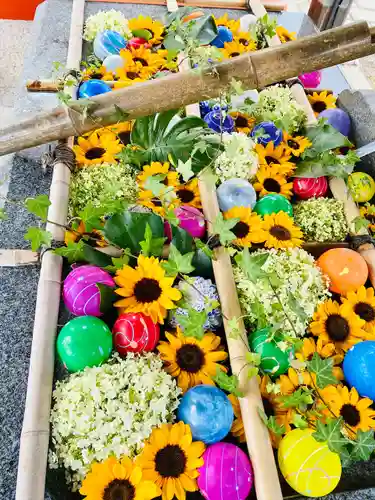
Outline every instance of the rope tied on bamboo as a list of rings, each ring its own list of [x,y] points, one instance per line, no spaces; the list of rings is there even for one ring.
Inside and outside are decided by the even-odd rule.
[[[48,152],[44,153],[42,157],[42,165],[45,170],[48,167],[54,167],[56,164],[61,163],[65,164],[69,169],[72,173],[74,171],[76,164],[75,155],[72,149],[63,141],[60,141],[57,145],[53,151],[51,151],[52,148],[50,147]]]
[[[366,234],[364,235],[349,235],[348,240],[349,240],[350,248],[357,251],[362,245],[369,244],[375,246],[375,241],[370,235]]]

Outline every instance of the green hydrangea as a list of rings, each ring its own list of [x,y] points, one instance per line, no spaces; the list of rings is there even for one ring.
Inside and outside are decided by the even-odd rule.
[[[294,208],[294,219],[296,224],[300,227],[304,234],[306,241],[326,242],[329,241],[343,241],[347,235],[349,230],[344,211],[344,205],[342,201],[326,198],[314,198],[309,200],[299,202]]]
[[[119,163],[115,164],[103,163],[103,164],[87,166],[81,168],[74,173],[71,180],[70,189],[69,214],[72,217],[76,216],[90,201],[95,206],[99,206],[102,200],[115,199],[124,199],[132,203],[136,201],[137,195],[137,184],[134,175],[130,166]]]
[[[83,37],[87,41],[94,41],[97,34],[102,32],[105,30],[112,30],[117,32],[127,38],[131,38],[131,32],[128,25],[128,21],[122,13],[113,9],[105,11],[100,11],[93,15],[89,16],[86,22]]]

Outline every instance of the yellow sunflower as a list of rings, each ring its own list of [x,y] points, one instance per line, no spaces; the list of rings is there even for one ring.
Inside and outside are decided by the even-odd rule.
[[[111,457],[101,463],[94,463],[91,470],[84,479],[80,491],[81,495],[85,496],[85,500],[108,500],[115,499],[150,500],[161,495],[161,491],[159,487],[151,481],[144,479],[144,475],[141,468],[133,463],[127,456],[118,461],[115,457]]]
[[[85,81],[90,79],[105,80],[113,80],[113,74],[112,72],[108,72],[104,66],[103,65],[97,68],[91,68],[87,69],[83,72],[82,79]]]
[[[246,442],[246,437],[244,428],[244,424],[242,418],[239,401],[237,397],[232,394],[229,394],[228,397],[232,405],[234,416],[235,417],[232,425],[231,430],[232,435],[238,439],[242,443]]]
[[[106,163],[116,163],[116,155],[121,151],[123,147],[117,139],[110,133],[99,133],[96,131],[85,137],[79,137],[77,140],[78,144],[74,145],[73,148],[76,158],[77,163],[80,165],[92,165]]]
[[[249,115],[238,111],[233,111],[229,113],[232,118],[233,118],[235,127],[235,131],[241,133],[241,132],[247,135],[249,135],[253,128],[255,123],[255,119]]]
[[[225,42],[224,44],[224,48],[218,49],[220,50],[222,54],[224,59],[232,58],[253,50],[251,45],[247,46],[246,46],[234,40],[235,41],[229,42]]]
[[[235,244],[242,247],[251,247],[251,243],[260,243],[264,242],[266,238],[266,234],[263,228],[263,222],[260,216],[252,211],[249,207],[234,207],[223,214],[225,219],[239,218],[240,219],[231,230],[235,235],[237,239],[232,242]]]
[[[311,96],[309,93],[307,96],[316,116],[318,116],[323,110],[329,109],[336,108],[336,97],[332,94],[328,94],[327,90],[322,92],[314,92]]]
[[[139,62],[142,66],[144,71],[144,75],[148,73],[148,77],[160,69],[165,65],[166,61],[159,53],[155,53],[150,50],[143,45],[138,48],[123,49],[119,52],[124,61],[125,68],[135,63]]]
[[[202,206],[198,184],[198,178],[194,178],[185,184],[180,184],[176,186],[175,191],[177,197],[179,201],[182,205],[188,205],[197,208],[201,208]]]
[[[169,50],[165,49],[160,49],[156,52],[164,61],[164,65],[159,69],[162,70],[166,70],[174,72],[174,71],[178,70],[178,61],[177,56],[172,55],[172,57],[171,58],[171,53]]]
[[[278,213],[268,214],[264,215],[263,228],[266,233],[265,248],[275,248],[277,249],[286,248],[301,247],[303,235],[299,227],[295,226],[293,220],[289,215],[282,211]]]
[[[155,45],[159,45],[163,38],[164,28],[163,24],[159,21],[154,20],[149,16],[146,17],[142,15],[139,15],[138,18],[129,19],[128,23],[129,29],[133,32],[139,30],[147,30],[152,36],[147,42],[148,44]]]
[[[351,430],[354,436],[358,430],[367,431],[371,429],[375,429],[375,411],[370,407],[373,403],[372,399],[359,397],[357,390],[354,387],[349,391],[348,387],[340,385],[335,386],[331,385],[321,390],[322,401],[329,407],[322,411],[328,417],[332,417],[332,411],[337,418],[342,417],[345,423]]]
[[[363,329],[370,334],[371,338],[374,338],[375,334],[375,297],[374,288],[371,287],[366,289],[363,285],[357,290],[348,292],[346,298],[342,296],[343,310],[349,313],[351,312],[359,316],[364,322]]]
[[[370,223],[368,227],[371,232],[375,232],[375,205],[369,204],[371,203],[366,203],[365,205],[360,207],[360,215],[368,220]]]
[[[167,341],[161,341],[157,348],[165,365],[165,369],[172,377],[177,378],[177,383],[184,393],[192,387],[201,384],[215,385],[212,378],[216,373],[218,369],[224,372],[228,370],[224,367],[216,362],[227,360],[228,355],[220,346],[221,338],[210,332],[206,333],[201,341],[191,337],[186,337],[178,327],[175,334],[166,332]]]
[[[296,40],[296,33],[294,32],[290,32],[285,28],[282,26],[278,26],[277,25],[276,30],[277,35],[282,43],[285,43],[291,41]]]
[[[341,354],[348,350],[355,344],[369,337],[364,329],[365,321],[350,310],[345,305],[341,305],[335,301],[328,299],[324,303],[320,304],[317,310],[314,314],[310,326],[311,333],[316,336],[322,341],[323,345],[330,344],[334,346],[336,353]]]
[[[227,13],[224,14],[224,15],[219,18],[214,17],[213,15],[215,22],[216,26],[224,26],[228,28],[228,29],[232,31],[233,35],[237,34],[237,33],[240,28],[240,22],[239,20],[229,19]]]
[[[176,195],[172,192],[174,188],[170,187],[171,188],[166,188],[165,192],[162,192],[159,197],[154,195],[151,190],[140,189],[138,193],[138,198],[137,203],[150,209],[155,213],[163,217],[166,215],[166,208],[171,210],[179,206],[179,202],[176,197],[174,198],[172,197]]]
[[[181,292],[177,289],[173,287],[174,278],[165,277],[165,271],[161,266],[158,259],[154,257],[147,257],[139,255],[136,269],[126,265],[122,269],[118,270],[114,279],[119,288],[114,291],[123,298],[115,303],[114,305],[121,308],[126,312],[142,312],[146,315],[151,317],[154,322],[163,324],[168,310],[176,307],[174,302],[180,300],[181,296]]]
[[[256,176],[256,182],[254,183],[254,187],[256,191],[260,192],[260,198],[268,194],[273,193],[281,194],[282,195],[289,199],[292,195],[292,191],[293,183],[288,183],[284,175],[275,172],[274,167],[270,167],[262,165],[258,170]]]
[[[302,345],[298,352],[297,351],[295,355],[297,359],[304,362],[311,361],[315,353],[319,354],[320,357],[325,359],[329,358],[332,359],[333,365],[333,373],[336,378],[340,381],[344,379],[344,375],[342,370],[339,365],[343,362],[344,356],[341,354],[335,354],[335,348],[332,343],[324,344],[322,339],[318,338],[317,343],[313,338],[309,337],[303,339]]]
[[[146,181],[151,177],[155,175],[164,175],[166,176],[163,183],[166,187],[177,187],[179,180],[178,172],[170,171],[170,166],[169,162],[162,163],[158,162],[151,162],[151,165],[143,165],[143,170],[137,177],[137,182],[140,187],[144,188]]]
[[[127,87],[137,83],[141,83],[149,79],[150,75],[148,68],[144,68],[140,62],[134,62],[126,67],[120,68],[116,71],[117,79],[118,81],[115,82],[114,89]]]
[[[308,148],[312,146],[312,144],[309,139],[303,136],[298,136],[294,137],[290,135],[284,131],[283,138],[285,149],[286,154],[292,155],[295,157],[300,157],[303,152]]]
[[[256,144],[255,149],[258,155],[260,165],[272,167],[272,172],[276,174],[281,174],[286,176],[291,174],[295,168],[295,164],[289,161],[291,157],[291,154],[285,151],[285,146],[281,144],[275,148],[273,141],[270,141],[265,147],[261,144]]]
[[[249,51],[256,51],[257,47],[256,43],[252,38],[249,32],[238,32],[234,37],[234,41],[235,41],[243,45],[248,48]]]
[[[127,121],[125,122],[119,123],[113,126],[110,126],[109,129],[114,133],[116,138],[125,146],[131,143],[131,131],[133,126],[133,122],[131,121]]]
[[[160,427],[153,430],[150,437],[137,461],[143,471],[143,475],[145,479],[150,480],[162,490],[162,500],[171,500],[175,497],[179,500],[186,500],[186,492],[193,492],[198,490],[198,485],[196,480],[199,475],[198,468],[202,466],[204,462],[202,456],[205,449],[204,443],[197,441],[193,442],[191,431],[189,425],[180,422],[173,425],[169,424],[165,424]]]

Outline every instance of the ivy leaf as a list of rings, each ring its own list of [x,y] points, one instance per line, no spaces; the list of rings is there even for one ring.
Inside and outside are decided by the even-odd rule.
[[[111,257],[108,255],[98,250],[87,244],[83,244],[83,250],[84,260],[89,263],[95,265],[104,269],[111,264]]]
[[[97,288],[98,287],[100,294],[100,310],[103,314],[104,313],[110,309],[113,304],[118,298],[118,297],[115,293],[115,288],[109,286],[102,283],[96,283]]]
[[[192,265],[192,259],[194,255],[194,252],[190,252],[182,255],[176,247],[171,242],[168,261],[161,264],[164,270],[167,272],[168,276],[175,276],[180,273],[183,274],[187,274],[191,273],[195,269]]]
[[[307,319],[307,315],[304,310],[300,305],[292,293],[288,292],[288,303],[290,308],[297,316],[301,321],[303,324]]]
[[[43,194],[38,196],[35,198],[27,198],[25,201],[25,206],[28,211],[39,217],[46,222],[47,218],[48,209],[51,203],[47,195]]]
[[[246,361],[251,364],[255,366],[259,366],[261,362],[261,356],[259,353],[247,352],[246,351],[245,357]]]
[[[58,99],[62,104],[69,105],[72,99],[70,95],[70,94],[67,93],[63,91],[60,91],[56,93]]]
[[[32,251],[35,252],[43,245],[50,246],[52,241],[52,234],[48,231],[43,230],[38,227],[33,226],[28,228],[28,230],[24,237],[25,241],[30,241]]]
[[[139,243],[143,254],[147,257],[151,255],[154,256],[159,256],[162,254],[164,242],[166,241],[166,237],[158,238],[153,238],[153,234],[150,226],[147,222],[144,236],[144,240]]]
[[[9,219],[8,218],[7,214],[4,208],[0,208],[0,221],[5,220]]]
[[[311,361],[307,362],[307,367],[308,371],[316,374],[316,383],[319,389],[324,389],[327,385],[336,384],[337,380],[333,373],[333,360],[328,358],[329,359],[323,359],[315,352]]]
[[[199,312],[192,308],[188,308],[188,315],[175,315],[178,322],[182,327],[182,331],[185,337],[193,337],[199,340],[202,340],[204,336],[204,326],[207,320],[207,314],[205,310]]]
[[[253,366],[252,366],[248,368],[247,374],[247,378],[250,379],[258,375],[259,371],[259,369]]]
[[[303,388],[299,388],[289,395],[283,395],[278,398],[280,402],[284,408],[297,408],[304,412],[307,408],[307,406],[313,403],[312,390],[303,390]]]
[[[94,207],[91,202],[86,205],[84,209],[78,213],[79,218],[84,222],[86,232],[92,232],[93,229],[101,229],[102,227],[101,217],[104,215],[102,208],[98,207]]]
[[[268,259],[268,253],[261,254],[257,255],[250,255],[249,249],[245,248],[242,252],[237,254],[235,258],[236,263],[240,266],[250,280],[255,283],[262,278],[267,277],[267,274],[262,268]]]
[[[114,104],[115,112],[113,115],[116,122],[123,122],[127,120],[129,116],[129,113],[126,112],[120,107],[116,104]]]
[[[215,258],[214,257],[214,253],[213,250],[210,249],[207,244],[204,243],[201,239],[197,238],[195,238],[194,241],[197,248],[203,251],[204,254],[211,259]]]
[[[70,264],[77,262],[84,261],[85,260],[83,252],[83,248],[84,242],[81,240],[77,242],[68,242],[66,247],[57,248],[53,251],[56,254],[66,258]]]
[[[212,229],[213,234],[219,235],[220,241],[223,246],[231,242],[236,239],[235,234],[230,230],[239,222],[239,218],[233,218],[225,220],[222,213],[219,213],[215,220],[213,224]]]
[[[239,319],[236,317],[232,317],[227,323],[228,337],[234,340],[237,340],[241,338],[241,328],[239,323]]]
[[[356,234],[357,233],[361,231],[362,229],[366,229],[367,230],[370,224],[370,221],[364,217],[358,216],[351,221],[354,226]]]
[[[217,367],[217,372],[215,376],[211,377],[218,387],[219,387],[223,390],[236,396],[237,397],[243,397],[243,393],[238,389],[239,381],[236,375],[229,376]]]
[[[358,461],[364,460],[366,461],[370,459],[371,455],[375,449],[374,430],[365,431],[357,430],[356,440],[353,444],[353,448],[351,454],[352,459]]]
[[[295,413],[293,417],[293,424],[296,428],[303,429],[301,430],[308,428],[308,423],[305,418],[304,418],[300,415],[296,413]]]
[[[182,177],[184,182],[186,182],[190,179],[195,175],[192,169],[192,161],[190,157],[186,162],[184,162],[179,159],[178,160],[178,166],[177,164],[176,170]]]
[[[179,218],[176,215],[174,209],[170,208],[169,208],[165,210],[165,212],[164,219],[169,222],[170,225],[171,223],[171,226],[175,226],[175,227],[179,226],[180,222]]]
[[[166,177],[166,174],[156,174],[158,175],[153,175],[148,177],[145,182],[144,185],[144,189],[147,190],[151,191],[152,193],[155,197],[159,197],[166,190],[166,186],[163,183]]]
[[[180,227],[176,226],[172,226],[171,229],[172,235],[172,239],[171,243],[183,254],[193,251],[193,239],[191,235],[185,230]]]
[[[257,330],[262,329],[268,326],[268,321],[266,315],[264,306],[256,297],[251,304],[250,307],[251,307],[251,311],[255,318],[256,318]]]
[[[350,141],[342,134],[336,129],[326,122],[326,119],[322,119],[312,126],[308,127],[306,132],[306,136],[312,143],[311,149],[317,153],[321,153],[330,150],[343,147],[351,147],[352,145]]]
[[[319,419],[316,420],[316,431],[311,435],[319,442],[327,442],[329,449],[333,452],[340,454],[343,450],[348,444],[349,440],[343,436],[341,431],[343,422],[342,416],[341,418],[329,420],[326,424]]]
[[[352,456],[350,452],[347,448],[343,448],[341,452],[340,451],[340,456],[342,467],[345,468],[352,464],[353,461]]]
[[[285,432],[285,426],[283,425],[280,426],[276,421],[276,417],[274,416],[267,417],[267,416],[264,411],[264,410],[258,407],[258,413],[262,421],[272,433],[276,436],[282,436]]]

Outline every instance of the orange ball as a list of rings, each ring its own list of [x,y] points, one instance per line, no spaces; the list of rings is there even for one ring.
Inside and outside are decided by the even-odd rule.
[[[367,281],[368,275],[368,269],[367,264],[363,257],[358,253],[350,249],[344,248],[333,248],[323,253],[316,262],[324,274],[328,276],[330,280],[330,291],[344,295],[351,291],[355,291]]]

